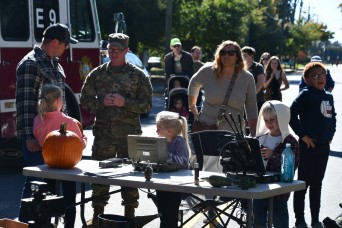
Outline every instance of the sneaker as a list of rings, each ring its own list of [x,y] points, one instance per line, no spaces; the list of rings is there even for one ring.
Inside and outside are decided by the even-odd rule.
[[[308,228],[308,227],[305,221],[303,222],[302,222],[294,227],[295,228]]]
[[[313,228],[324,228],[323,224],[320,222],[315,223],[312,227]]]
[[[86,222],[87,224],[87,228],[94,228],[97,226],[93,226],[93,222],[92,224],[93,220],[91,219]]]

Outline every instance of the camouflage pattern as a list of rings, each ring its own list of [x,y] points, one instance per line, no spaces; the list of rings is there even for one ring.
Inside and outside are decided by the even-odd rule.
[[[128,157],[127,138],[127,134],[141,134],[140,114],[149,112],[152,106],[152,88],[150,80],[142,71],[128,62],[122,67],[111,67],[110,62],[102,65],[96,68],[87,76],[81,92],[80,100],[82,107],[96,115],[95,122],[93,127],[94,141],[92,149],[92,159],[97,160],[103,160],[115,157]],[[123,188],[121,193],[123,201],[121,205],[129,205],[137,207],[139,195],[137,188]],[[124,107],[105,107],[103,104],[104,97],[110,93],[118,93],[125,98],[125,103]],[[110,186],[92,184],[93,196],[97,196],[108,193]],[[94,205],[106,205],[110,197],[108,196],[92,200]]]

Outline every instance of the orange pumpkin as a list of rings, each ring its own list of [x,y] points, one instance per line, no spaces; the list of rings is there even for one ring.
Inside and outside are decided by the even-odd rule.
[[[51,167],[58,168],[71,168],[78,164],[82,157],[83,146],[81,140],[78,135],[70,131],[67,131],[66,124],[67,123],[63,123],[58,131],[56,130],[49,133],[46,138],[42,149],[42,153],[45,163]]]

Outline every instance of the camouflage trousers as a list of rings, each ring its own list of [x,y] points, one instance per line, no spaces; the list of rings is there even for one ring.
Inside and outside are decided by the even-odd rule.
[[[128,157],[127,141],[127,137],[114,137],[110,134],[106,134],[100,137],[95,136],[93,145],[92,150],[92,159],[95,160],[99,160],[99,161],[115,157],[119,157],[121,158]],[[132,206],[137,208],[139,204],[138,201],[139,197],[139,193],[137,188],[125,187],[121,187],[122,206]],[[110,187],[109,185],[91,184],[92,192],[92,197],[97,197],[108,193]],[[98,198],[94,198],[92,202],[92,206],[100,205],[103,206],[107,205],[108,201],[110,197],[109,195]]]

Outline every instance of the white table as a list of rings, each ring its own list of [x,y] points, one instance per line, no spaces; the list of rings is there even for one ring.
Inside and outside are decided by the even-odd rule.
[[[208,182],[200,181],[199,185],[194,185],[194,173],[190,170],[182,170],[174,172],[162,173],[154,173],[150,181],[145,180],[143,172],[134,171],[133,166],[127,165],[117,168],[108,168],[104,169],[99,167],[98,161],[88,160],[83,160],[72,169],[59,169],[51,168],[45,165],[24,168],[22,173],[26,176],[81,182],[83,187],[81,189],[81,200],[84,200],[85,183],[94,183],[99,184],[141,188],[161,190],[188,193],[227,197],[244,199],[248,199],[247,216],[247,227],[252,227],[252,199],[269,199],[270,219],[272,215],[273,196],[300,190],[305,189],[305,182],[301,181],[295,181],[291,183],[283,183],[259,184],[255,187],[247,190],[243,190],[236,186],[232,186],[219,188],[212,187]],[[207,177],[216,173],[200,171],[200,178]],[[81,204],[81,215],[85,206]],[[84,217],[82,220],[85,223]]]

